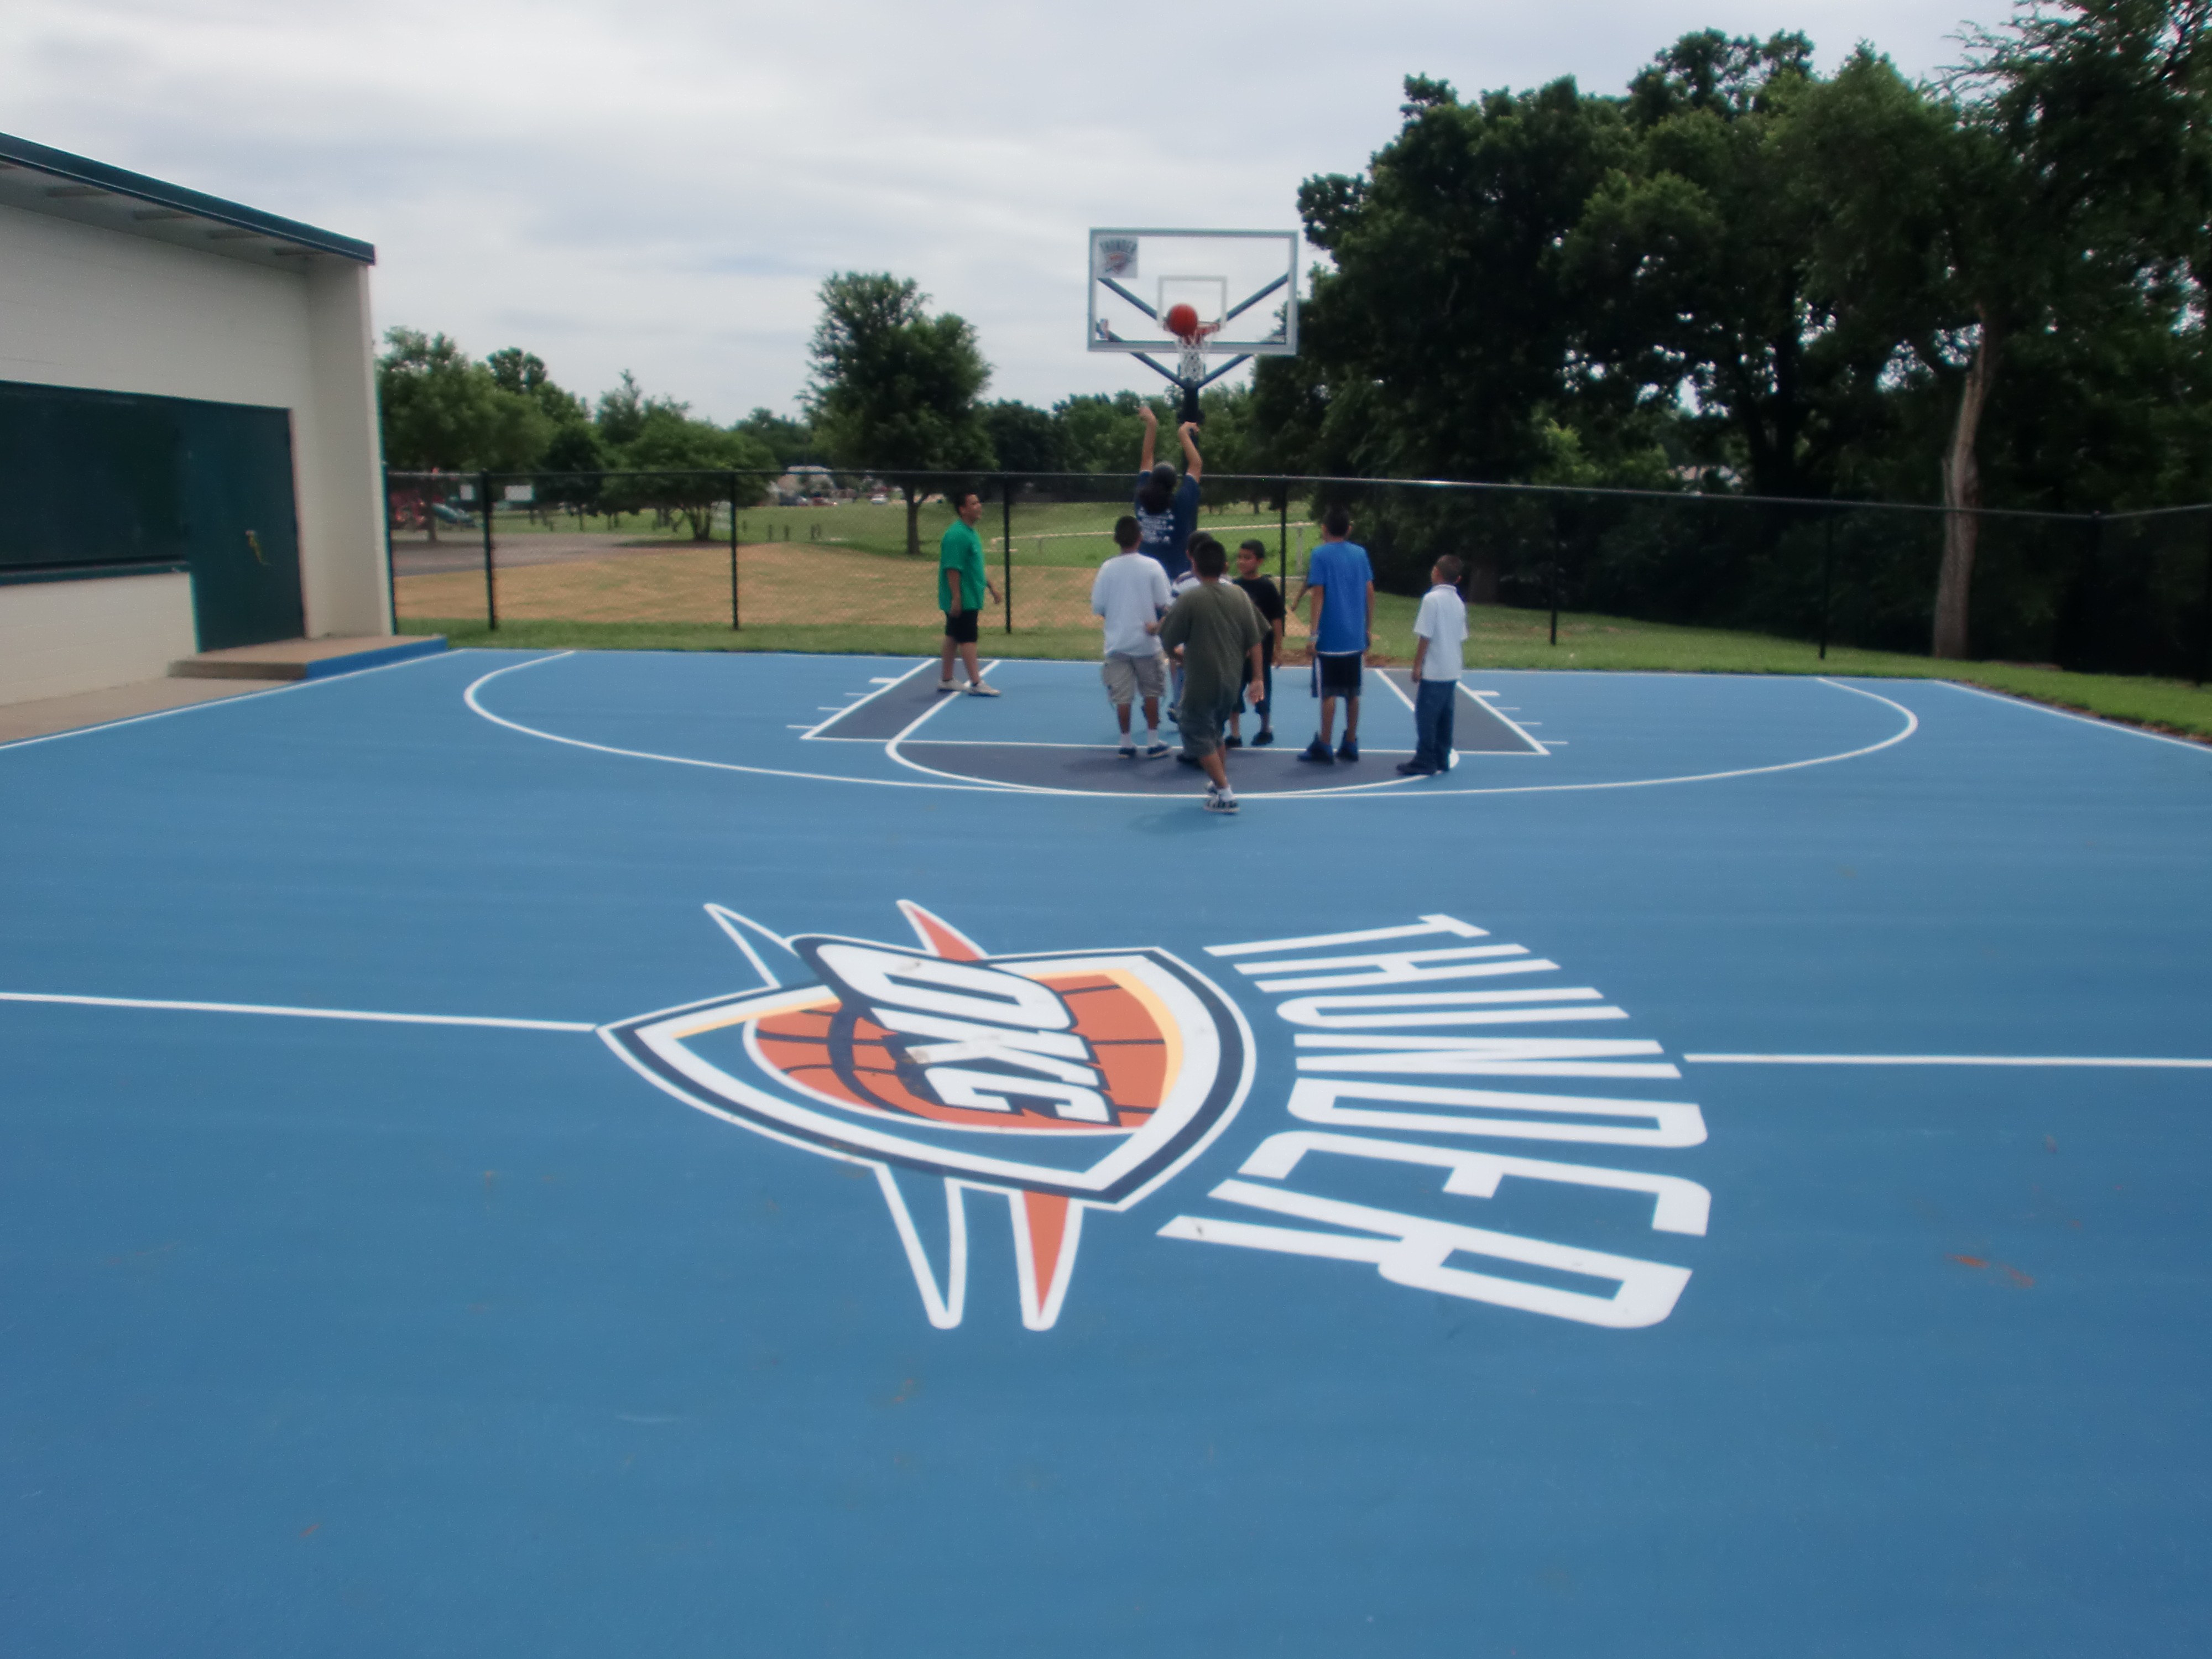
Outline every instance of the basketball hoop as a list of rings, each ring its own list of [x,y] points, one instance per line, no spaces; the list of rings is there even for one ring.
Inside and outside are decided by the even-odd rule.
[[[1196,325],[1187,331],[1178,331],[1180,377],[1186,389],[1194,392],[1205,376],[1206,343],[1219,330],[1221,324],[1217,322]]]

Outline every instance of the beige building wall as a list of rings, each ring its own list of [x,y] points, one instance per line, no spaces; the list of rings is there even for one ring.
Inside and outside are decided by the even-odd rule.
[[[0,380],[284,408],[291,414],[303,604],[308,635],[380,635],[390,632],[368,267],[335,254],[306,254],[288,270],[0,204]],[[0,652],[20,633],[11,614],[52,616],[54,587],[89,589],[62,607],[89,626],[83,638],[88,659],[82,690],[148,676],[138,669],[116,678],[132,648],[122,641],[143,601],[125,592],[131,578],[0,586]],[[116,638],[112,651],[95,617],[106,604],[116,607]],[[186,653],[191,642],[188,586],[182,600]]]

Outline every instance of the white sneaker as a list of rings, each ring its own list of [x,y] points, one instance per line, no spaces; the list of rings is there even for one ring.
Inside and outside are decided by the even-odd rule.
[[[957,680],[948,678],[940,680],[937,687],[938,693],[941,695],[951,693],[958,689]]]
[[[1234,814],[1239,811],[1240,803],[1233,794],[1225,793],[1210,784],[1203,805],[1206,811],[1217,813]]]
[[[1001,695],[999,690],[978,680],[969,684],[966,689],[967,695],[990,697],[995,697]]]

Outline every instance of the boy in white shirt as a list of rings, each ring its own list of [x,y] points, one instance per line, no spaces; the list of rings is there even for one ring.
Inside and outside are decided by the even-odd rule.
[[[1448,770],[1451,764],[1455,705],[1463,665],[1463,642],[1467,636],[1465,606],[1456,588],[1464,569],[1459,558],[1446,554],[1437,561],[1431,570],[1432,586],[1424,597],[1415,620],[1416,651],[1413,673],[1416,684],[1417,749],[1412,759],[1398,765],[1397,773],[1410,776],[1432,775]]]
[[[1121,738],[1119,755],[1129,760],[1138,753],[1131,735],[1131,702],[1141,696],[1147,732],[1146,756],[1157,758],[1168,751],[1158,732],[1159,702],[1164,682],[1164,660],[1158,639],[1159,620],[1170,603],[1168,580],[1159,562],[1139,550],[1142,532],[1135,517],[1124,515],[1115,525],[1114,536],[1119,552],[1103,563],[1094,580],[1091,608],[1104,620],[1103,679],[1117,715]]]

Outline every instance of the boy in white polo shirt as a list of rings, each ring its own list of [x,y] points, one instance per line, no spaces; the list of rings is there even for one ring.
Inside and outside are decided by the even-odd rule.
[[[1158,732],[1159,701],[1164,681],[1164,661],[1158,636],[1159,619],[1170,605],[1170,586],[1160,562],[1139,551],[1142,532],[1135,517],[1124,515],[1115,525],[1114,536],[1119,552],[1103,563],[1093,581],[1091,610],[1104,619],[1103,679],[1116,713],[1121,736],[1120,756],[1133,760],[1137,752],[1131,733],[1131,702],[1141,696],[1147,731],[1146,757],[1157,758],[1168,751]]]
[[[1431,571],[1432,586],[1424,597],[1415,620],[1416,650],[1413,674],[1417,685],[1415,705],[1417,749],[1412,759],[1398,765],[1397,773],[1410,776],[1432,775],[1448,770],[1451,763],[1455,705],[1463,665],[1463,642],[1467,635],[1465,606],[1456,588],[1464,568],[1458,558],[1446,554],[1437,561]]]

